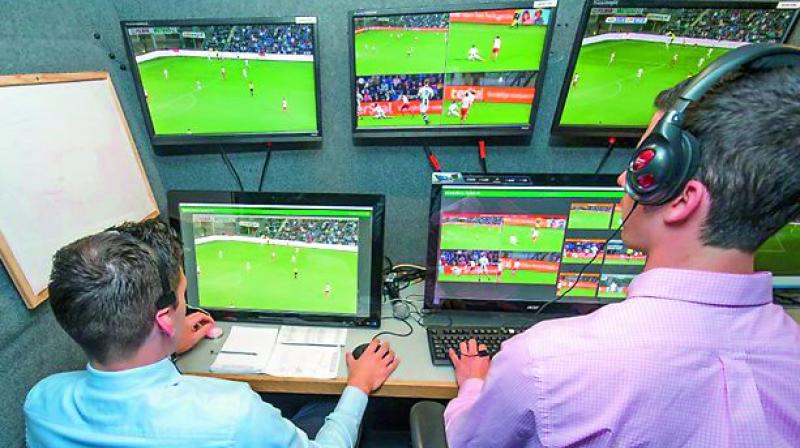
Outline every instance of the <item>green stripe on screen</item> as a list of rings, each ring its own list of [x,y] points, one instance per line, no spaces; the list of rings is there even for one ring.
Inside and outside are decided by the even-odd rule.
[[[284,216],[288,215],[295,216],[322,216],[345,217],[371,218],[371,211],[363,210],[335,210],[313,209],[262,209],[246,208],[224,207],[200,207],[189,206],[185,207],[180,207],[181,214],[200,214],[204,213],[211,214],[259,215],[271,215]]]
[[[622,198],[625,192],[619,191],[552,191],[530,190],[492,189],[481,190],[475,189],[444,189],[444,197],[501,197],[564,198]]]

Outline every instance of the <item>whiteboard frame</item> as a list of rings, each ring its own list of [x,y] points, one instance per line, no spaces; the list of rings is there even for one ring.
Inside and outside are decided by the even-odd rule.
[[[158,207],[150,184],[119,100],[108,72],[101,71],[93,72],[47,73],[5,75],[0,77],[0,88],[4,87],[38,85],[102,80],[106,82],[133,152],[140,174],[144,180],[152,209],[142,220],[153,218],[159,215]],[[0,260],[5,267],[28,309],[33,309],[50,297],[46,288],[41,291],[34,291],[31,284],[20,265],[7,240],[0,230]]]

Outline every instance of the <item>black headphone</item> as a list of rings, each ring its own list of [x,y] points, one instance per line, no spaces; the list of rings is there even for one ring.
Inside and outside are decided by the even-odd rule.
[[[700,160],[701,147],[696,137],[682,127],[686,110],[692,103],[696,102],[725,76],[743,67],[759,70],[796,65],[800,65],[800,48],[788,45],[772,44],[752,44],[729,51],[714,61],[690,82],[681,93],[679,99],[666,111],[647,138],[638,146],[627,168],[625,190],[636,201],[644,205],[661,205],[677,197],[695,173]]]

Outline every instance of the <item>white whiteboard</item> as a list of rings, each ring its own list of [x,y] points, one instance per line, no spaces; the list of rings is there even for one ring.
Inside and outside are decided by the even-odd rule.
[[[66,74],[70,82],[51,82],[57,75],[34,75],[34,84],[14,85],[14,76],[0,77],[0,230],[6,246],[0,255],[29,306],[33,307],[45,298],[53,254],[65,244],[125,220],[137,221],[157,213],[157,207],[108,74],[102,73]],[[42,300],[26,297],[32,292]],[[89,79],[76,81],[82,75]]]

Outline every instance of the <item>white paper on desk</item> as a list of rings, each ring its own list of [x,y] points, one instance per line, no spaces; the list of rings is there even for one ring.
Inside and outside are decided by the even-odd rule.
[[[341,328],[312,327],[304,326],[281,326],[278,338],[278,343],[283,344],[315,345],[322,346],[344,346],[347,338],[347,328]]]
[[[341,357],[341,347],[335,347],[303,345],[282,344],[278,343],[273,352],[266,369],[267,374],[280,377],[299,377],[325,379],[336,378]]]
[[[233,326],[221,349],[209,370],[216,373],[263,373],[273,352],[279,329],[274,328]]]

